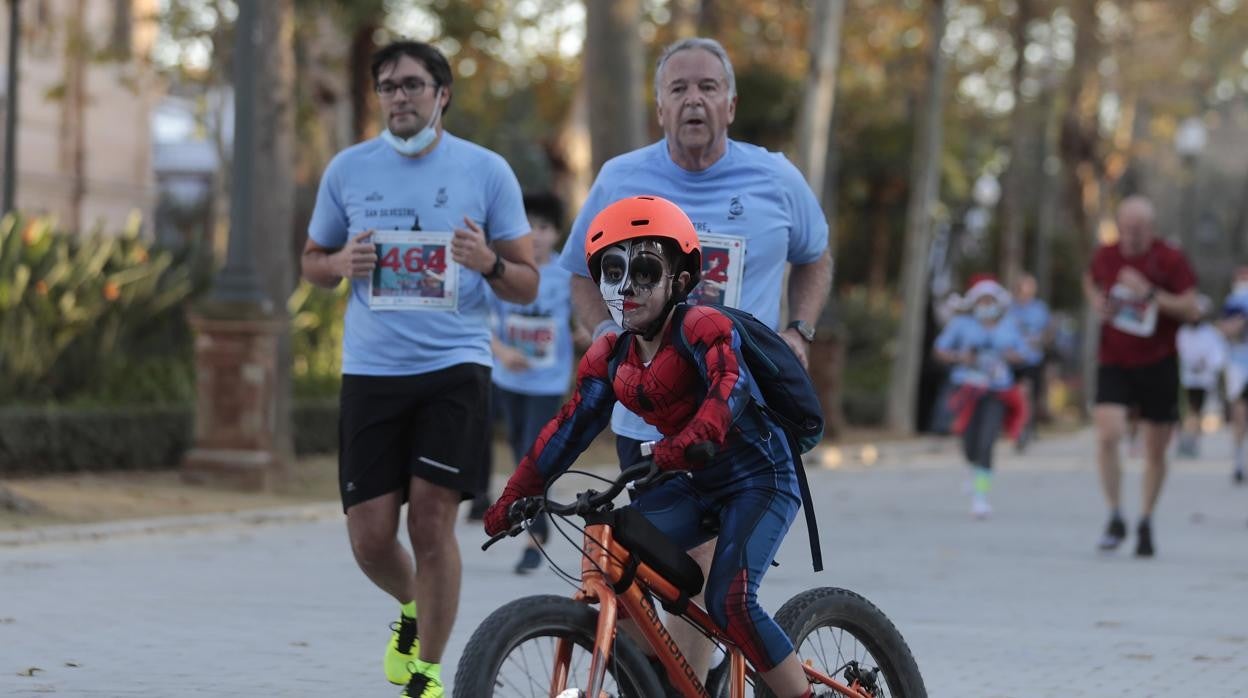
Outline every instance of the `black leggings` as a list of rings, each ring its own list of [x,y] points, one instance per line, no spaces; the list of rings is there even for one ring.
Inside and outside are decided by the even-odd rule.
[[[963,445],[966,458],[972,464],[991,469],[992,465],[993,448],[1003,425],[1006,406],[992,394],[986,394],[979,399],[963,434]]]

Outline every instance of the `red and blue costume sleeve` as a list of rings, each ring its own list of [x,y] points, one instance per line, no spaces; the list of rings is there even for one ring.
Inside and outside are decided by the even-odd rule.
[[[692,352],[695,366],[706,385],[705,395],[689,396],[691,400],[700,401],[695,412],[678,430],[659,429],[666,434],[675,432],[674,436],[660,441],[654,448],[654,462],[663,469],[697,469],[707,464],[689,462],[684,455],[688,447],[703,442],[712,442],[718,451],[722,451],[731,427],[750,403],[751,391],[749,372],[741,369],[743,362],[739,337],[730,318],[710,307],[694,306],[685,312],[679,332],[683,333],[683,340]]]
[[[518,498],[540,494],[549,480],[565,471],[608,424],[616,397],[608,379],[608,364],[618,337],[612,334],[603,336],[593,343],[580,362],[577,372],[577,386],[571,398],[544,428],[509,480],[501,496],[486,512],[484,522],[487,533],[494,535],[508,529],[507,510]]]

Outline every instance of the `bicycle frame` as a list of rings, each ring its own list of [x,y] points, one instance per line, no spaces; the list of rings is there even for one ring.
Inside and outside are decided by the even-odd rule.
[[[592,698],[601,693],[621,611],[625,617],[631,618],[664,667],[673,686],[685,697],[711,698],[709,694],[666,628],[654,604],[644,592],[648,590],[668,603],[682,596],[675,586],[643,562],[638,561],[634,581],[620,594],[613,588],[626,574],[624,564],[633,554],[615,540],[610,524],[589,524],[585,530],[582,564],[582,587],[573,598],[580,602],[599,605],[598,624],[585,695]],[[745,698],[747,665],[743,653],[716,625],[707,612],[690,602],[683,615],[715,640],[725,644],[730,656],[730,698]],[[556,645],[554,670],[550,696],[554,698],[567,688],[572,645],[568,640],[560,639]],[[872,698],[857,683],[847,686],[805,663],[804,669],[811,682],[827,687],[848,698]]]

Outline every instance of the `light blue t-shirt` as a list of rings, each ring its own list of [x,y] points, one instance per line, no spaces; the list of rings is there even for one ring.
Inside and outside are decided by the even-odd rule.
[[[778,329],[780,305],[785,263],[808,264],[817,261],[828,247],[828,224],[817,200],[798,169],[782,155],[757,146],[728,140],[725,154],[707,169],[691,173],[672,162],[665,139],[605,162],[574,224],[560,260],[565,270],[588,277],[584,248],[587,226],[604,207],[624,197],[649,194],[661,196],[679,205],[689,216],[706,246],[705,236],[718,236],[720,245],[714,251],[704,251],[704,277],[711,281],[725,281],[705,298],[729,300],[734,294],[739,297],[734,305],[754,315],[769,326]],[[660,439],[659,432],[617,404],[611,423],[614,433],[640,440]],[[733,267],[733,248],[744,250],[739,263]],[[706,281],[698,289],[711,288]],[[726,262],[728,274],[722,278]]]
[[[1013,373],[1004,353],[1011,350],[1026,357],[1028,348],[1016,322],[1007,316],[990,329],[973,317],[965,315],[954,316],[935,341],[935,347],[942,351],[963,351],[972,350],[976,352],[976,363],[972,366],[959,364],[952,369],[950,382],[958,386],[970,385],[996,390],[1006,390],[1014,385]]]
[[[1236,336],[1228,338],[1228,362],[1242,373],[1248,373],[1248,331]],[[1234,315],[1248,315],[1248,292],[1239,291],[1228,295],[1224,303],[1222,316],[1227,317]]]
[[[444,132],[432,151],[421,158],[404,157],[379,138],[366,141],[341,151],[330,163],[322,177],[308,235],[318,245],[332,249],[343,247],[351,237],[365,230],[418,230],[447,233],[464,226],[465,215],[482,227],[489,241],[511,240],[530,232],[518,181],[506,162],[493,152]],[[343,374],[376,375],[416,375],[466,363],[493,366],[488,317],[491,294],[481,274],[461,267],[458,275],[458,308],[444,311],[371,310],[368,303],[368,279],[353,279],[345,320],[342,367]]]
[[[1029,344],[1029,351],[1027,357],[1027,366],[1039,365],[1043,358],[1043,339],[1051,320],[1049,308],[1043,300],[1036,298],[1026,303],[1014,303],[1011,307],[1009,313],[1019,327],[1024,338]]]
[[[571,306],[570,284],[571,274],[560,266],[556,257],[541,268],[537,300],[531,304],[519,305],[493,297],[494,332],[501,342],[520,350],[530,360],[530,369],[522,371],[511,371],[496,360],[492,374],[494,384],[505,390],[526,395],[545,396],[562,396],[567,392],[573,368],[573,344],[570,324]]]

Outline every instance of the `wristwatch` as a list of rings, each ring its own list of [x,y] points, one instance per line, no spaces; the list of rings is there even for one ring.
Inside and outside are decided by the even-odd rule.
[[[813,343],[816,333],[815,327],[802,320],[796,320],[788,324],[786,329],[795,329],[807,343]]]
[[[487,280],[493,280],[501,278],[503,276],[505,269],[505,265],[504,261],[496,251],[496,259],[490,271],[482,276]]]

